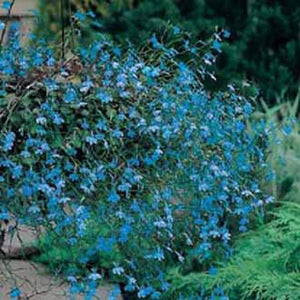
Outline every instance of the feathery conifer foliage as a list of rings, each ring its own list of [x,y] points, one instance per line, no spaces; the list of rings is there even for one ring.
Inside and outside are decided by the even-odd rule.
[[[274,212],[274,220],[257,230],[247,233],[236,242],[235,247],[235,254],[228,264],[216,263],[216,270],[210,270],[211,274],[207,273],[191,273],[186,276],[182,276],[177,270],[172,270],[169,275],[172,279],[171,290],[167,299],[186,299],[189,295],[193,295],[200,291],[208,296],[213,295],[235,300],[244,299],[288,299],[295,300],[300,298],[300,223],[299,219],[300,207],[299,202],[287,202],[281,207]]]

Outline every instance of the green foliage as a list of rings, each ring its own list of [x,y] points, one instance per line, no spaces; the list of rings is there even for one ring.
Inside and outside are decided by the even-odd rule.
[[[86,284],[92,289],[102,277],[100,273],[108,270],[122,282],[126,291],[142,298],[163,299],[169,284],[166,280],[166,271],[171,266],[179,265],[192,251],[201,269],[206,269],[215,258],[221,259],[231,251],[231,237],[244,230],[251,216],[263,207],[268,198],[259,187],[259,178],[264,176],[266,171],[265,153],[268,140],[266,129],[260,122],[252,132],[246,125],[253,111],[253,98],[244,95],[244,91],[231,85],[224,91],[212,92],[206,82],[215,78],[213,65],[220,50],[222,38],[228,36],[227,31],[217,32],[205,42],[194,43],[188,40],[188,35],[173,27],[161,39],[153,35],[143,49],[121,48],[99,33],[93,43],[70,49],[59,57],[51,44],[37,40],[24,48],[12,37],[9,47],[0,48],[1,77],[0,104],[1,123],[0,142],[0,218],[6,220],[12,212],[20,222],[25,220],[31,225],[44,225],[48,233],[40,247],[46,249],[40,260],[48,262],[53,270],[65,273],[76,291]]]
[[[66,6],[66,10],[87,12],[91,10],[97,14],[94,28],[102,32],[110,34],[113,38],[119,41],[129,40],[138,44],[146,40],[150,32],[163,32],[169,21],[189,31],[196,37],[204,38],[211,35],[214,31],[216,26],[224,27],[231,31],[233,39],[224,47],[224,51],[219,63],[219,78],[218,85],[225,85],[234,79],[238,81],[245,78],[256,81],[261,90],[262,97],[274,105],[276,96],[284,90],[294,97],[298,88],[300,76],[299,72],[300,68],[299,54],[300,46],[298,33],[299,31],[300,9],[296,0],[274,0],[276,1],[258,0],[237,1],[233,0],[217,0],[213,1],[197,0],[186,0],[182,1],[174,0],[145,0],[135,1],[131,0],[103,1],[70,0],[70,7]],[[60,20],[57,16],[57,3],[49,0],[41,0],[42,26],[38,26],[43,35],[47,34],[49,27],[52,32],[58,32]]]
[[[210,293],[220,285],[224,291],[232,300],[249,299],[286,299],[295,300],[300,298],[300,228],[300,221],[299,219],[300,207],[299,203],[286,203],[274,213],[275,219],[267,225],[255,231],[247,233],[236,243],[235,254],[230,262],[225,266],[221,264],[217,274],[213,275],[202,273],[192,273],[187,276],[182,276],[178,269],[174,269],[169,273],[172,280],[172,288],[169,295],[170,299],[176,299],[180,296],[195,294],[202,288]]]
[[[300,175],[299,171],[300,167],[300,129],[299,120],[297,116],[300,106],[300,94],[299,92],[294,101],[283,101],[279,98],[276,106],[272,107],[268,106],[264,101],[261,101],[261,112],[254,113],[253,117],[259,119],[263,119],[269,128],[273,128],[275,133],[269,147],[269,161],[276,174],[276,179],[271,184],[267,185],[268,193],[273,195],[276,200],[282,200],[288,195],[295,200],[300,193]],[[286,131],[291,129],[287,126],[286,121],[290,121],[294,124],[290,133]]]
[[[109,226],[105,224],[100,225],[96,215],[93,215],[88,221],[86,225],[86,233],[80,241],[75,245],[70,245],[66,248],[67,240],[65,236],[54,231],[50,231],[39,240],[36,245],[40,251],[41,255],[34,257],[35,261],[45,264],[52,273],[61,273],[67,276],[69,271],[76,269],[79,275],[86,275],[91,266],[101,266],[101,271],[103,276],[107,276],[109,274],[111,279],[113,274],[108,272],[115,266],[119,264],[122,258],[120,250],[115,245],[110,252],[103,252],[99,251],[93,254],[90,259],[86,259],[86,255],[92,242],[96,240],[98,236],[108,236],[111,230],[112,224]]]
[[[299,299],[300,295],[300,223],[299,219],[300,209],[300,179],[299,175],[300,161],[300,128],[296,118],[300,99],[299,95],[293,102],[285,102],[279,101],[276,107],[270,107],[263,101],[261,111],[254,113],[253,118],[264,120],[270,128],[274,128],[277,133],[269,146],[269,161],[276,172],[276,180],[270,185],[266,185],[266,190],[276,198],[273,210],[266,215],[269,223],[262,225],[243,235],[237,237],[234,247],[234,254],[231,260],[226,264],[216,258],[215,264],[219,271],[214,275],[210,275],[208,271],[200,273],[195,265],[189,266],[185,265],[179,268],[170,269],[169,277],[172,281],[172,288],[167,299],[176,299],[182,296],[195,295],[203,289],[208,296],[221,289],[230,299],[264,299],[269,300],[278,299]],[[286,121],[294,120],[294,126],[292,132],[288,135],[289,128],[286,127]],[[191,256],[187,262],[193,261]]]

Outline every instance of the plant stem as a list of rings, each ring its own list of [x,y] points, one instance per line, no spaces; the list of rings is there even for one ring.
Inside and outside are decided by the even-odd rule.
[[[62,30],[61,43],[62,41],[61,52],[61,57],[63,61],[65,57],[65,34],[64,17],[64,0],[60,0],[61,19]]]

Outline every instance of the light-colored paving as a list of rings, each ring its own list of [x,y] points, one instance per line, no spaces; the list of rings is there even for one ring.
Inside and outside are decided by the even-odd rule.
[[[8,257],[13,256],[18,253],[21,254],[27,246],[32,246],[35,242],[38,237],[41,233],[42,229],[37,230],[36,228],[30,227],[23,225],[19,225],[18,224],[17,229],[13,229],[16,224],[11,225],[11,222],[10,224],[6,229],[6,235],[4,244],[1,249],[5,252]]]
[[[68,299],[68,290],[65,284],[61,280],[55,279],[47,274],[42,266],[27,261],[17,260],[2,260],[0,267],[0,299],[10,299],[10,293],[13,288],[18,287],[21,292],[21,299],[28,299],[41,300],[45,299],[49,300],[60,299]]]
[[[25,226],[18,226],[18,230],[13,236],[8,235],[2,248],[2,249],[6,254],[5,258],[0,256],[0,300],[11,300],[10,294],[11,290],[16,287],[21,290],[21,296],[16,300],[52,300],[77,299],[75,300],[87,299],[82,294],[75,297],[70,297],[69,288],[68,284],[60,277],[56,278],[48,273],[44,266],[28,261],[20,259],[13,259],[13,257],[20,257],[20,253],[25,252],[28,245],[33,245],[36,238],[39,233],[32,228]],[[120,294],[114,292],[117,287],[107,284],[99,287],[93,299],[110,300],[121,300],[122,298]],[[118,294],[114,297],[112,295],[114,294]]]
[[[31,10],[37,9],[37,0],[16,0],[12,9],[12,13],[11,11],[12,16],[33,15],[33,11]],[[1,4],[0,11],[0,16],[6,16],[7,14],[7,10],[2,7],[2,5]],[[2,0],[0,4],[4,3],[3,2]]]
[[[2,260],[0,263],[0,300],[10,300],[10,293],[13,287],[18,287],[21,291],[21,295],[17,300],[25,300],[29,299],[36,300],[47,300],[72,299],[81,300],[85,299],[82,294],[72,298],[70,296],[68,284],[60,278],[55,278],[47,273],[44,267],[40,265],[31,262],[19,260]],[[99,287],[93,299],[109,300],[112,299],[122,299],[120,294],[114,298],[111,296],[115,287],[107,284],[104,286]]]

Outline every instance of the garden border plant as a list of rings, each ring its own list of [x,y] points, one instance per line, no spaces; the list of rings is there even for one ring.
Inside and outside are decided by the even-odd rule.
[[[243,92],[231,85],[224,91],[212,93],[206,89],[207,81],[217,79],[212,69],[224,38],[230,34],[226,31],[217,31],[209,41],[192,44],[187,35],[176,27],[169,27],[162,37],[152,36],[142,50],[122,49],[99,33],[92,44],[70,50],[64,61],[57,58],[53,47],[41,40],[33,40],[31,46],[21,47],[16,36],[8,46],[0,49],[0,74],[1,78],[0,103],[0,172],[1,220],[8,219],[11,212],[21,222],[43,226],[60,237],[59,242],[70,249],[76,249],[91,232],[93,236],[86,245],[86,249],[64,273],[70,282],[72,294],[83,291],[92,297],[100,280],[104,275],[96,257],[107,254],[116,249],[119,255],[109,271],[122,284],[123,290],[139,298],[162,299],[170,286],[166,276],[167,267],[184,263],[187,256],[193,256],[200,270],[205,271],[212,267],[216,258],[227,259],[231,254],[231,235],[246,231],[250,215],[261,211],[271,199],[260,190],[259,179],[268,174],[265,154],[270,133],[262,121],[250,129],[246,127],[253,110],[253,100],[243,96]],[[99,230],[87,232],[91,225]],[[103,226],[108,230],[100,231]]]

